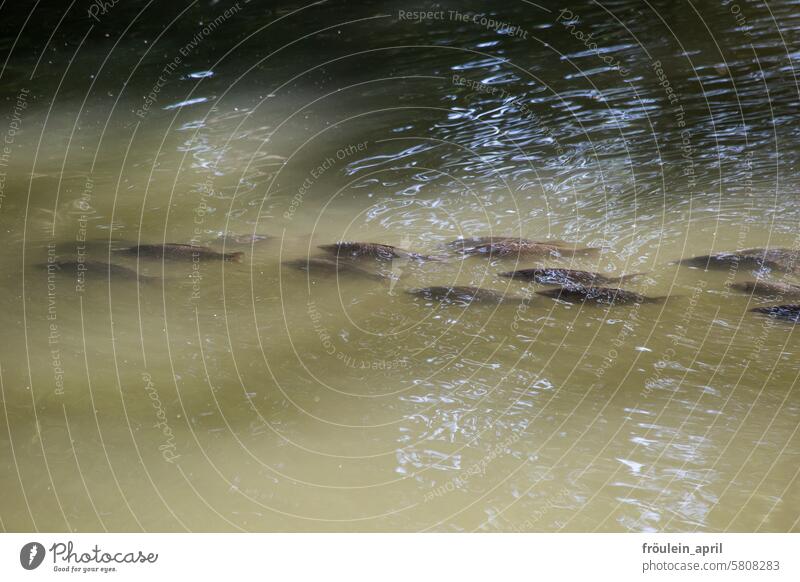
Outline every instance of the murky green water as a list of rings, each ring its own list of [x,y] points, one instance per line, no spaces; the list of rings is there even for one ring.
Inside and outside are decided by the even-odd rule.
[[[682,257],[749,247],[798,247],[798,3],[619,2],[600,5],[342,3],[275,8],[272,3],[110,4],[49,8],[3,7],[3,104],[0,198],[1,321],[0,525],[7,530],[799,531],[798,336],[794,327],[747,311],[769,302],[732,291],[726,284],[754,276],[748,270],[707,272],[669,264]],[[383,242],[439,256],[448,240],[488,234],[563,240],[604,249],[598,257],[546,261],[449,257],[443,261],[392,261],[390,280],[315,275],[281,266],[282,261],[322,254],[315,246],[344,239]],[[570,305],[532,294],[535,289],[497,273],[538,264],[615,273],[647,272],[625,287],[651,296],[676,296],[663,304],[612,307]],[[137,258],[110,253],[107,241],[194,243],[246,254],[242,263],[139,260],[138,269],[153,280],[80,276],[73,268],[49,275],[42,262],[83,258],[137,268]],[[432,306],[405,293],[410,288],[458,283],[527,296],[522,305]],[[217,238],[224,233],[273,235],[251,245]],[[777,281],[800,283],[800,277],[772,273]],[[435,10],[422,22],[405,12]]]

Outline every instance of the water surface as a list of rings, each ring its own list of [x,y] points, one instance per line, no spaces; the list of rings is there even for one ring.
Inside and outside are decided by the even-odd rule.
[[[797,2],[610,2],[570,8],[531,2],[413,4],[388,2],[240,3],[118,3],[90,17],[91,4],[3,8],[3,155],[0,166],[1,285],[0,525],[8,531],[163,531],[799,531],[798,338],[795,327],[748,312],[770,302],[733,291],[727,284],[755,276],[747,269],[707,272],[671,264],[681,258],[749,247],[798,247]],[[625,287],[669,302],[636,306],[571,305],[534,294],[538,288],[497,276],[501,272],[531,266],[561,266],[614,274],[645,272]],[[391,261],[388,280],[314,275],[281,264],[322,253],[316,246],[340,240],[378,241],[445,258],[437,262]],[[457,237],[504,234],[603,248],[597,257],[493,260],[445,255],[444,245]],[[245,254],[242,263],[153,261],[112,252],[135,243],[193,243]],[[521,305],[439,306],[406,294],[413,287],[454,284],[479,286],[529,298]],[[41,263],[80,255],[130,267],[155,280],[79,276],[73,269],[50,275]],[[269,234],[269,240],[239,244],[226,235]],[[421,10],[443,15],[420,21],[399,13]],[[771,280],[800,283],[795,275],[772,272]]]

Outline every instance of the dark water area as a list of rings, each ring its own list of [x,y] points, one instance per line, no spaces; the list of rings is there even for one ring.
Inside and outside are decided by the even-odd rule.
[[[0,234],[0,373],[3,409],[0,419],[0,526],[6,530],[137,531],[800,531],[798,345],[796,326],[749,311],[775,302],[730,287],[756,276],[798,285],[798,272],[735,267],[714,272],[673,264],[681,258],[749,248],[798,248],[800,1],[436,2],[97,1],[0,3]],[[541,288],[499,276],[501,272],[532,267],[563,267],[611,274],[644,273],[624,288],[669,301],[632,307],[570,304],[534,293]],[[460,257],[445,245],[455,238],[513,236],[601,249],[593,256]],[[378,278],[369,259],[344,273],[319,260],[315,271],[298,264],[340,239],[382,242],[430,255],[435,261],[389,260]],[[407,294],[412,288],[472,285],[526,300],[515,305],[444,305]],[[242,252],[243,261],[165,261],[118,252],[133,244],[205,244],[219,252]],[[51,274],[47,262],[84,260],[130,268],[92,276],[70,267]]]

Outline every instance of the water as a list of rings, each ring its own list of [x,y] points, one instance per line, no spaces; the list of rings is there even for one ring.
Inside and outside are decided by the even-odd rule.
[[[550,4],[401,6],[386,2],[297,4],[278,9],[254,3],[203,2],[186,7],[119,3],[89,18],[90,3],[66,12],[38,7],[23,29],[28,8],[4,7],[3,84],[2,233],[0,476],[0,522],[5,530],[622,531],[799,531],[797,337],[794,327],[747,311],[770,302],[732,291],[726,284],[754,276],[748,271],[708,272],[670,264],[679,258],[747,247],[798,247],[797,3],[640,3],[621,0],[564,12]],[[598,257],[545,261],[447,257],[443,262],[392,261],[390,280],[309,276],[280,262],[322,253],[315,246],[340,240],[377,241],[436,255],[458,237],[490,234],[561,240],[604,249]],[[624,287],[652,296],[676,296],[663,304],[612,307],[568,305],[532,293],[536,288],[498,276],[501,271],[544,264],[613,273],[646,272]],[[246,254],[242,263],[138,261],[138,269],[156,281],[79,277],[69,268],[49,278],[41,263],[85,251],[89,259],[137,267],[137,258],[110,254],[108,243],[194,242]],[[528,297],[522,305],[431,306],[404,293],[414,286],[470,284]],[[426,9],[445,14],[419,22],[400,17],[398,11]],[[240,244],[219,234],[271,234],[267,241]],[[777,280],[800,283],[794,275],[771,274]],[[475,13],[506,25],[474,22]]]

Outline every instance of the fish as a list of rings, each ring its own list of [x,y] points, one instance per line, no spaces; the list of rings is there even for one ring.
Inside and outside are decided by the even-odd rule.
[[[369,257],[383,261],[390,261],[396,259],[409,259],[421,261],[430,260],[441,260],[438,258],[419,254],[386,244],[366,242],[343,241],[332,244],[320,245],[317,247],[340,258],[356,258]]]
[[[616,288],[574,285],[576,286],[565,286],[536,292],[537,294],[572,303],[594,302],[602,304],[612,304],[661,303],[668,297],[648,297],[638,293]]]
[[[149,258],[193,261],[195,260],[204,261],[219,260],[236,262],[240,262],[245,254],[241,252],[220,253],[208,247],[195,245],[185,244],[166,243],[164,244],[149,244],[134,246],[114,251],[123,254]]]
[[[448,249],[461,252],[465,252],[469,250],[488,245],[495,245],[503,243],[512,242],[523,244],[546,244],[552,246],[560,247],[569,246],[567,242],[558,240],[536,241],[524,238],[505,236],[484,236],[480,237],[476,237],[460,238],[445,244]]]
[[[65,273],[72,272],[79,278],[107,279],[112,278],[115,280],[137,280],[141,282],[146,282],[161,281],[160,277],[147,276],[139,274],[136,270],[123,266],[114,264],[88,260],[86,261],[73,261],[58,261],[38,264],[37,266],[50,272],[51,270]]]
[[[800,252],[791,249],[783,248],[767,249],[761,248],[748,249],[704,255],[679,260],[675,263],[687,266],[702,268],[706,270],[727,269],[733,266],[750,269],[768,268],[782,271],[795,272],[800,272]]]
[[[800,304],[787,304],[781,305],[755,308],[750,310],[752,312],[760,313],[768,315],[770,317],[787,321],[794,323],[800,323]]]
[[[367,270],[347,261],[338,261],[334,258],[324,257],[308,257],[285,261],[282,265],[300,270],[306,271],[311,275],[337,275],[341,274],[348,275],[376,280],[384,280],[388,278],[385,275]]]
[[[581,255],[595,255],[601,252],[601,248],[594,247],[576,248],[569,248],[558,242],[538,242],[525,239],[510,239],[510,238],[476,244],[470,247],[463,247],[462,254],[469,256],[484,255],[495,257],[521,256],[532,257],[555,257]]]
[[[753,295],[764,296],[781,296],[789,298],[793,298],[800,297],[800,285],[775,282],[770,282],[758,280],[749,280],[730,284],[732,289]]]
[[[642,275],[645,273],[636,273],[612,277],[588,271],[554,268],[529,268],[498,274],[502,276],[518,280],[531,281],[545,285],[554,285],[571,286],[578,285],[591,286],[625,281]]]
[[[796,273],[800,273],[800,251],[784,248],[777,248],[773,249],[749,249],[742,252],[746,254],[758,256],[763,256],[765,266],[782,271]]]
[[[759,268],[763,265],[754,257],[749,257],[732,252],[726,252],[707,255],[703,255],[679,260],[674,263],[685,266],[699,268],[706,270],[727,269],[731,266],[740,266],[744,268]]]
[[[438,301],[444,303],[466,306],[475,303],[499,304],[508,303],[518,303],[524,301],[524,297],[476,287],[466,286],[434,286],[407,290],[406,293],[431,301]]]

